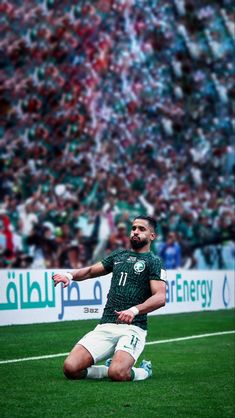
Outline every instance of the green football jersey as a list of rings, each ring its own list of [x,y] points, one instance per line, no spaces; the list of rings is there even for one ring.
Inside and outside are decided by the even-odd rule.
[[[150,280],[161,280],[161,275],[162,263],[160,258],[156,256],[151,252],[141,253],[137,253],[130,250],[125,250],[121,249],[113,252],[108,256],[102,260],[102,262],[106,272],[113,272],[111,284],[103,314],[100,323],[117,323],[117,316],[114,311],[118,311],[125,310],[131,307],[142,303],[152,295],[150,287]],[[147,314],[142,314],[135,317],[132,324],[147,330]]]

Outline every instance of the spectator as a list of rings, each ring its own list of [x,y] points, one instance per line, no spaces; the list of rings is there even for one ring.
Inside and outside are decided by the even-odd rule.
[[[234,210],[234,192],[233,112],[234,90],[232,62],[234,47],[232,13],[233,3],[229,0],[219,2],[151,0],[79,2],[62,0],[58,2],[19,2],[12,7],[11,1],[3,0],[0,9],[4,36],[0,41],[1,86],[0,91],[0,206],[9,220],[9,230],[13,237],[13,253],[22,252],[32,258],[32,267],[58,265],[63,259],[62,254],[74,238],[74,230],[80,227],[85,254],[85,265],[96,258],[104,249],[117,224],[124,221],[127,213],[131,217],[140,214],[159,215],[161,240],[166,241],[169,231],[178,231],[182,246],[182,260],[188,257],[187,249],[194,252],[203,252],[198,234],[202,213],[214,241],[212,253],[216,255],[234,226],[234,217],[229,225],[222,222],[224,210]],[[37,241],[37,246],[30,244],[31,237],[49,221],[54,232],[44,231],[47,237]],[[6,233],[1,232],[0,245],[6,249]],[[221,251],[220,267],[225,265],[226,251]],[[54,251],[45,250],[45,243],[55,245]],[[217,268],[214,257],[209,257],[212,268]],[[234,260],[234,251],[229,249],[230,259]],[[222,225],[223,230],[218,231],[218,225]]]
[[[176,235],[174,232],[170,232],[167,237],[167,239],[165,243],[164,242],[160,248],[159,253],[159,254],[163,261],[164,265],[166,269],[175,269],[180,267],[181,265],[181,247],[179,243],[177,242]]]
[[[121,249],[120,248],[124,249],[128,249],[129,247],[129,239],[126,226],[125,223],[121,223],[120,221],[117,226],[117,231],[111,235],[108,241],[106,249],[111,252],[117,249]]]

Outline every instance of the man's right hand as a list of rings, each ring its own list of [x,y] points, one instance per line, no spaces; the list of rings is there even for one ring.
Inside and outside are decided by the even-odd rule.
[[[58,273],[52,275],[52,279],[54,282],[54,286],[57,286],[57,284],[62,283],[63,283],[63,288],[65,288],[70,284],[70,280],[66,277],[66,275]]]

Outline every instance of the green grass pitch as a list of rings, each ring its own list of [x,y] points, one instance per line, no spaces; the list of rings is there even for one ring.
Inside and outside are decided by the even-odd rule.
[[[110,417],[121,418],[156,418],[179,417],[231,418],[235,416],[235,383],[234,379],[235,367],[234,344],[235,333],[195,339],[146,346],[140,360],[144,358],[153,361],[153,378],[138,382],[112,382],[108,380],[96,381],[92,380],[74,381],[65,380],[62,373],[63,357],[13,363],[0,364],[0,418],[27,418],[31,417],[44,418],[106,418]],[[93,328],[97,321],[75,321],[47,324],[0,327],[0,360],[4,360],[68,352],[82,335]],[[162,340],[208,333],[235,330],[234,310],[157,316],[149,317],[149,326],[148,341]]]

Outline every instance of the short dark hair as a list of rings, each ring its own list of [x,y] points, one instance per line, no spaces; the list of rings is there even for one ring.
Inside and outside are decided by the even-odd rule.
[[[138,219],[146,220],[147,221],[149,225],[154,231],[155,233],[157,230],[157,221],[152,217],[151,216],[139,215],[134,218],[133,222]]]

